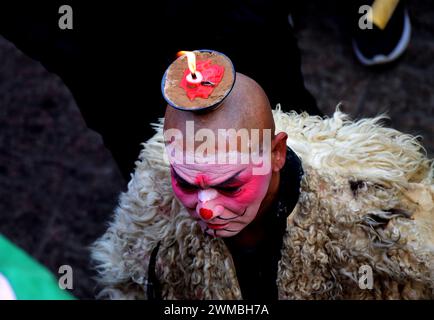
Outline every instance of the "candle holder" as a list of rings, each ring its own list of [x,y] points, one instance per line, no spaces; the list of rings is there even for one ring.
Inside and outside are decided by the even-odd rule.
[[[197,70],[202,78],[199,84],[189,82],[195,75],[188,72],[187,65],[187,57],[184,55],[179,57],[168,67],[163,76],[161,84],[161,88],[163,96],[167,103],[174,108],[185,111],[200,112],[213,110],[221,106],[224,100],[232,90],[235,82],[236,74],[232,61],[224,54],[216,51],[204,49],[193,51],[196,56],[196,60],[199,68],[203,62],[207,62],[204,70]],[[220,81],[216,82],[208,70],[206,66],[216,66],[219,70],[223,70],[223,76],[218,78]],[[206,97],[196,95],[196,90],[201,90],[210,94]]]

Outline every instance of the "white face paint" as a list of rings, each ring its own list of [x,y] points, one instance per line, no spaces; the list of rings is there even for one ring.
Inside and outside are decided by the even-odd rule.
[[[198,200],[204,203],[208,201],[214,200],[218,196],[218,192],[214,189],[211,188],[209,189],[200,190],[198,193]]]

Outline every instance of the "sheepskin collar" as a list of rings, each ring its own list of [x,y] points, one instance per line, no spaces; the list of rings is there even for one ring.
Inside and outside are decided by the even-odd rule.
[[[413,137],[380,125],[381,117],[354,122],[338,111],[328,119],[293,113],[287,115],[278,109],[273,112],[277,130],[288,133],[288,145],[303,162],[304,175],[302,179],[298,203],[287,219],[276,279],[279,299],[340,299],[344,298],[363,299],[434,298],[434,193],[432,161],[427,158],[418,142]],[[232,257],[223,240],[205,235],[197,224],[175,198],[171,189],[169,166],[165,154],[161,124],[156,135],[145,144],[127,191],[121,195],[114,217],[107,231],[92,247],[92,256],[100,276],[101,297],[130,299],[147,298],[148,270],[151,255],[156,246],[161,244],[155,259],[155,275],[161,286],[161,297],[167,299],[241,299],[242,295]],[[373,289],[362,288],[359,282],[361,266],[371,268],[373,277]]]

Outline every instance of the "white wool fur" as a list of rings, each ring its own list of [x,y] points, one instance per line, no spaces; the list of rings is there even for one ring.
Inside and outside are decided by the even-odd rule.
[[[282,251],[277,282],[280,299],[335,299],[350,298],[365,299],[434,298],[434,205],[433,166],[415,137],[381,126],[382,117],[352,121],[338,109],[332,118],[328,119],[293,113],[286,114],[278,108],[273,112],[277,132],[283,131],[288,134],[288,144],[302,160],[305,175],[302,181],[300,199],[293,213],[289,216]],[[223,241],[206,236],[174,197],[171,187],[169,170],[160,123],[156,125],[157,134],[144,144],[127,192],[123,193],[107,232],[93,246],[92,255],[99,273],[99,282],[102,287],[101,297],[129,299],[146,297],[149,257],[156,245],[160,242],[156,270],[162,289],[163,299],[238,299],[242,298],[231,256]],[[358,270],[361,265],[372,266],[375,279],[374,290],[361,290],[358,285]]]
[[[318,116],[310,116],[306,113],[299,114],[282,112],[279,107],[273,112],[276,125],[276,131],[284,131],[289,133],[287,144],[302,158],[304,162],[316,169],[343,175],[349,175],[378,183],[391,184],[395,186],[404,186],[409,182],[424,182],[431,183],[433,178],[433,171],[429,172],[432,161],[422,155],[426,152],[415,137],[390,128],[382,127],[381,123],[388,117],[384,116],[363,119],[356,122],[350,120],[348,116],[337,109],[332,118],[322,118]]]

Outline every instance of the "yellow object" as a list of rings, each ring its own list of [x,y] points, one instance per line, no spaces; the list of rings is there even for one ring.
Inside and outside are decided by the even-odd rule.
[[[372,21],[376,26],[382,30],[385,28],[391,17],[399,2],[399,0],[375,0],[372,6]]]

